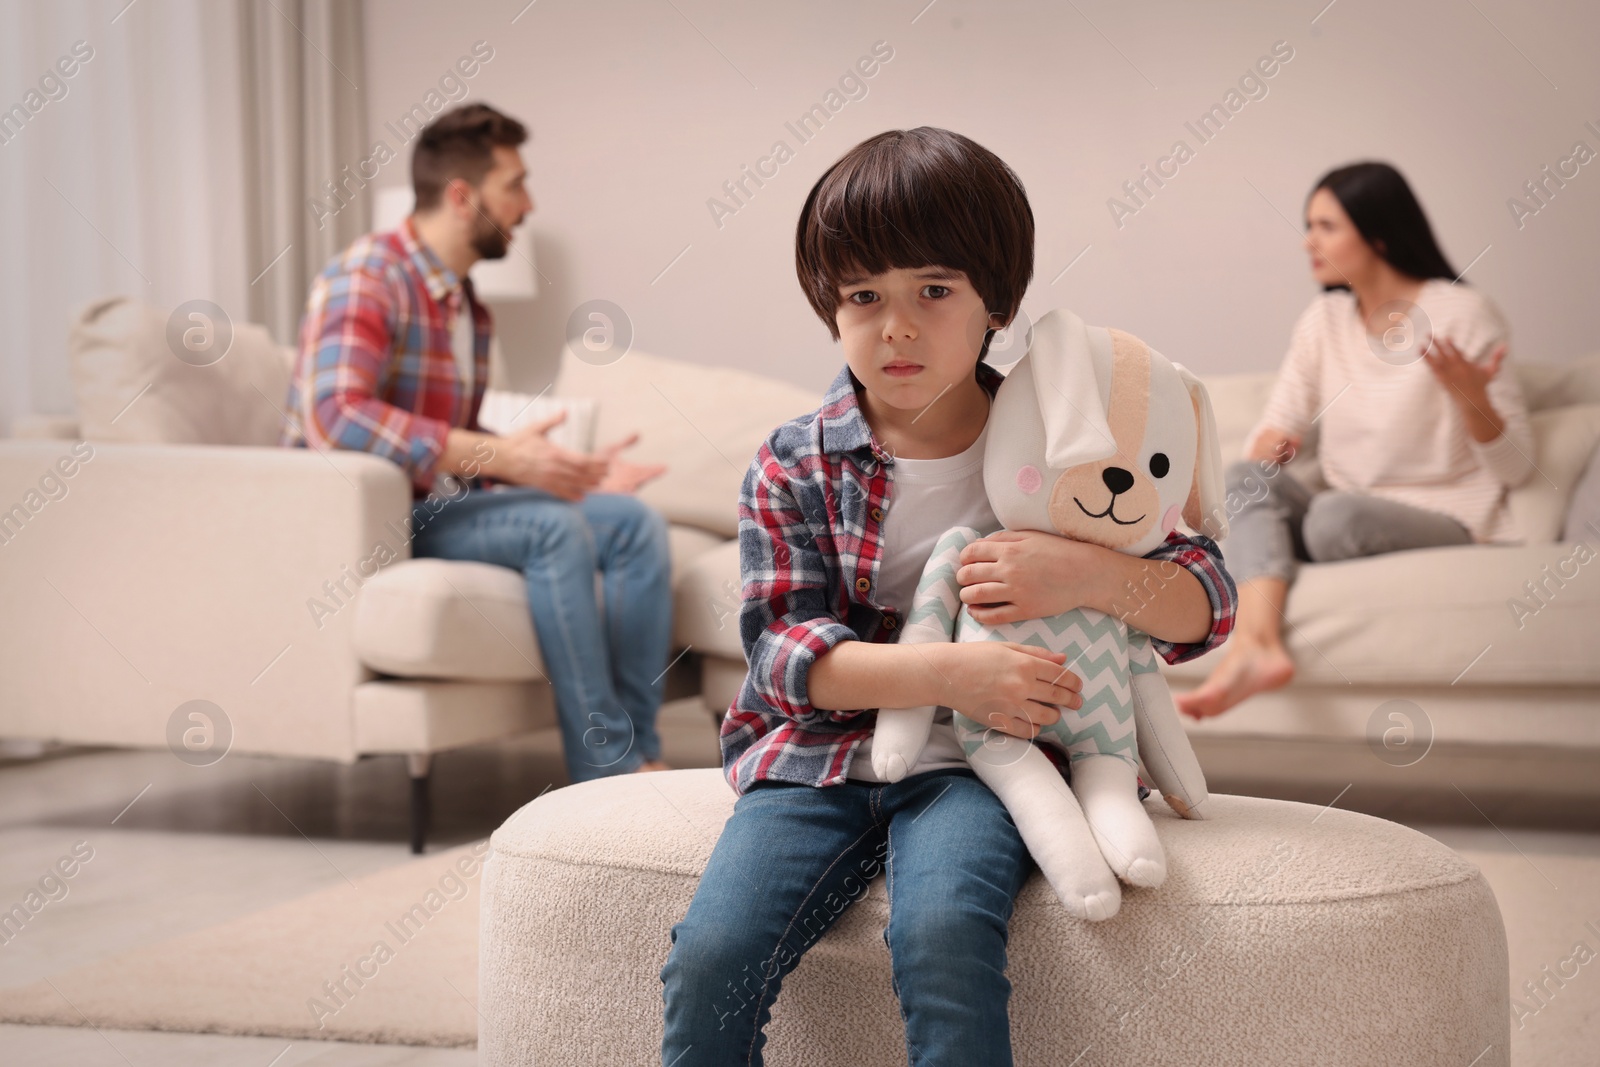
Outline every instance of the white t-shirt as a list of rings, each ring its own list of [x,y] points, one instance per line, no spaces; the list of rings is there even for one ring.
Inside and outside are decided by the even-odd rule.
[[[458,307],[451,324],[452,349],[464,395],[463,406],[468,406],[475,389],[475,326],[470,305],[463,287],[457,294]],[[441,471],[438,476],[436,488],[450,495],[456,495],[462,482],[456,475]],[[506,483],[498,483],[490,489],[511,488]]]
[[[987,533],[1002,527],[990,506],[983,484],[984,449],[988,428],[988,421],[973,444],[957,455],[934,459],[895,458],[892,465],[892,484],[882,526],[883,548],[879,564],[876,602],[885,608],[894,607],[903,622],[910,614],[917,586],[938,538],[954,526],[970,526]],[[910,775],[941,768],[968,766],[953,729],[951,709],[940,705],[936,710],[928,741]],[[845,776],[850,779],[883,781],[873,773],[870,736],[854,751]]]
[[[465,394],[470,398],[475,388],[475,325],[469,302],[464,290],[458,296],[459,304],[452,327],[452,347]]]

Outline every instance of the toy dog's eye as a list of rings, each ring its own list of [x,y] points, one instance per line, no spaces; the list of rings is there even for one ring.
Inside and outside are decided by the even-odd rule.
[[[1152,455],[1149,461],[1149,468],[1152,475],[1156,478],[1163,478],[1169,473],[1170,465],[1168,457],[1163,453],[1158,452]]]

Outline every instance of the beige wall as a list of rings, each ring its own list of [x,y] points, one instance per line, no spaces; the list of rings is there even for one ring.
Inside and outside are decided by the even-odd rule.
[[[537,301],[499,313],[515,385],[535,389],[549,379],[569,314],[582,301],[605,298],[627,310],[639,349],[713,364],[743,366],[821,390],[839,370],[840,354],[794,280],[792,241],[798,210],[812,183],[846,148],[883,129],[929,124],[959,130],[1002,155],[1027,185],[1039,227],[1035,278],[1023,308],[1035,316],[1057,305],[1138,333],[1167,355],[1205,373],[1271,369],[1282,356],[1291,322],[1314,294],[1297,230],[1305,193],[1325,169],[1363,157],[1391,160],[1413,181],[1450,260],[1507,312],[1518,357],[1563,360],[1598,349],[1595,285],[1600,275],[1600,159],[1587,165],[1519,228],[1506,201],[1581,141],[1600,152],[1600,74],[1593,55],[1600,19],[1594,4],[1337,1],[1316,18],[1321,3],[992,4],[939,0],[917,17],[920,3],[719,4],[704,0],[580,4],[541,0],[517,15],[522,0],[480,4],[367,0],[368,128],[400,152],[371,187],[405,183],[410,151],[388,127],[480,40],[494,52],[464,89],[529,123],[535,241],[544,287]],[[881,40],[894,53],[806,144],[787,129]],[[1206,144],[1187,129],[1278,43],[1292,55]],[[1106,202],[1183,139],[1193,154],[1136,212],[1116,223]],[[784,140],[794,156],[719,225],[706,203]]]

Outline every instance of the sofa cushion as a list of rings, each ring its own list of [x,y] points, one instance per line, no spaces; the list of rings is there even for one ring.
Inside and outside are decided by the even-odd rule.
[[[418,557],[385,566],[362,585],[358,593],[352,644],[365,667],[383,674],[412,678],[465,679],[475,681],[527,681],[547,677],[531,620],[523,577],[517,570],[486,563]],[[721,539],[698,529],[670,526],[669,541],[674,583],[694,557],[721,543]],[[595,574],[596,601],[602,605],[601,578]]]
[[[1600,352],[1580,358],[1560,363],[1546,362],[1515,362],[1525,402],[1531,412],[1572,404],[1600,403]]]
[[[642,488],[637,495],[660,510],[670,522],[695,526],[731,539],[737,534],[739,488],[745,473],[762,441],[781,423],[819,407],[822,397],[814,391],[750,372],[669,359],[634,350],[606,365],[589,364],[566,351],[553,391],[557,396],[586,396],[601,400],[595,439],[602,446],[638,430],[641,441],[624,456],[667,462],[668,471]]]
[[[681,642],[699,652],[744,662],[744,654],[739,625],[742,591],[738,543],[736,539],[723,542],[690,561],[676,585],[674,615],[675,634]]]
[[[1532,412],[1530,420],[1535,440],[1535,454],[1531,457],[1536,469],[1532,476],[1509,494],[1509,504],[1520,533],[1528,544],[1552,543],[1562,538],[1565,519],[1575,491],[1600,441],[1600,403],[1584,403]]]
[[[1245,439],[1265,407],[1276,377],[1272,372],[1208,377],[1203,380],[1212,406],[1223,464],[1228,464],[1242,457]]]
[[[1333,685],[1356,683],[1451,684],[1462,679],[1473,684],[1600,685],[1600,661],[1592,653],[1600,639],[1600,538],[1591,537],[1587,544],[1471,545],[1398,552],[1362,559],[1302,566],[1288,594],[1284,638],[1297,667],[1296,684]],[[1167,671],[1194,682],[1210,673],[1226,652],[1227,645]]]
[[[69,359],[81,434],[90,441],[132,443],[217,444],[267,446],[278,443],[294,349],[277,344],[264,327],[246,322],[210,323],[210,343],[221,346],[232,331],[224,353],[212,362],[203,354],[184,359],[175,354],[184,332],[204,330],[208,325],[124,296],[89,303],[78,315],[69,332]],[[171,343],[168,335],[175,332],[179,340]]]
[[[1572,542],[1600,537],[1600,447],[1596,447],[1575,489],[1565,517],[1562,536],[1563,541]]]
[[[544,663],[534,635],[521,573],[489,563],[418,558],[387,565],[360,587],[352,642],[363,665],[382,674],[419,678],[466,679],[478,681],[519,681],[546,677]]]
[[[1473,545],[1411,551],[1337,563],[1302,565],[1288,597],[1285,639],[1297,665],[1297,681],[1310,684],[1383,683],[1450,684],[1464,673],[1475,684],[1600,685],[1600,661],[1591,652],[1600,642],[1600,535],[1590,535],[1585,543],[1514,546]],[[730,542],[694,560],[678,589],[678,631],[699,650],[741,664],[743,653],[737,626],[740,582],[737,542]],[[1167,670],[1184,681],[1198,681],[1214,669],[1228,646]]]

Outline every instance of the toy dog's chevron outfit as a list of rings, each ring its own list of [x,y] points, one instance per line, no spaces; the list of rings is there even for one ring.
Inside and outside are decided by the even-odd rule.
[[[1121,619],[1090,609],[1077,609],[1052,617],[989,626],[974,619],[960,600],[957,573],[961,549],[984,535],[973,527],[957,527],[947,532],[937,544],[918,587],[903,641],[990,640],[1025,644],[1068,655],[1065,667],[1082,676],[1081,709],[1063,709],[1059,721],[1041,727],[1035,742],[1055,744],[1074,761],[1097,755],[1120,757],[1136,768],[1138,760],[1130,673],[1156,672],[1156,660],[1147,635],[1130,629]],[[969,760],[987,743],[993,743],[993,730],[956,711],[953,716],[954,731]]]

